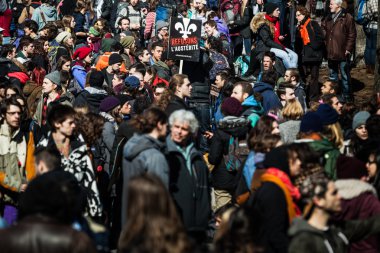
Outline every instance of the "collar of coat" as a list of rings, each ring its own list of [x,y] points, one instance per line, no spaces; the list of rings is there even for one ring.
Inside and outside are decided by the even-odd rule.
[[[337,20],[339,18],[346,18],[344,17],[348,14],[347,13],[346,9],[342,8],[340,13],[338,17],[337,16]],[[331,21],[333,19],[332,17],[332,13],[330,13],[327,17],[327,21]]]

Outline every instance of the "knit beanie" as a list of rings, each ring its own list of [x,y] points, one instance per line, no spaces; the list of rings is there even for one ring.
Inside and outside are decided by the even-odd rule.
[[[103,53],[107,52],[111,52],[111,47],[118,42],[115,39],[111,38],[104,38],[103,40],[102,38],[101,45],[101,50]]]
[[[109,65],[118,64],[116,63],[121,63],[123,62],[123,58],[117,53],[114,53],[110,55],[109,60]]]
[[[160,20],[156,22],[156,30],[158,31],[163,28],[166,27],[170,26],[169,25],[168,23],[162,20]]]
[[[133,76],[128,76],[125,80],[125,85],[131,88],[135,88],[139,87],[140,83],[139,79],[137,77]]]
[[[133,100],[134,98],[131,96],[123,94],[122,94],[115,96],[119,99],[120,103],[121,107],[122,106],[126,103]]]
[[[228,97],[224,99],[221,106],[221,110],[224,116],[236,116],[236,117],[240,116],[241,113],[243,109],[240,102],[235,98],[231,97]]]
[[[336,162],[337,178],[340,179],[361,179],[361,178],[366,176],[367,175],[366,164],[355,157],[350,157],[342,155],[340,156],[339,156]]]
[[[265,4],[264,7],[264,11],[267,12],[265,13],[269,15],[273,13],[278,7],[279,9],[279,6],[278,5],[274,3],[269,2]]]
[[[370,116],[370,113],[366,111],[361,111],[357,113],[356,113],[354,117],[353,116],[352,129],[354,130],[360,126],[365,124],[367,120]]]
[[[120,105],[120,100],[114,96],[110,96],[105,98],[101,101],[100,106],[99,108],[101,112],[108,112],[110,111],[119,105]]]
[[[276,168],[284,172],[288,175],[290,175],[289,163],[288,158],[287,146],[285,145],[272,149],[269,153],[268,152],[265,156],[263,164],[266,168]]]
[[[91,48],[90,48],[86,46],[82,47],[81,47],[76,50],[75,51],[73,55],[73,59],[83,60],[92,52]]]
[[[100,34],[94,27],[90,27],[89,32],[89,34],[91,34],[95,36],[95,37],[99,37],[100,35]]]
[[[320,132],[323,130],[323,126],[321,120],[321,119],[316,112],[308,112],[302,117],[300,125],[300,129],[299,131],[303,133],[314,132]]]
[[[105,79],[103,73],[100,71],[93,70],[90,74],[89,81],[90,86],[93,87],[101,88],[103,87],[104,79]]]
[[[56,41],[57,42],[61,44],[62,43],[67,39],[71,38],[72,36],[70,32],[64,31],[60,33],[59,33],[55,39]]]
[[[58,71],[54,71],[50,73],[45,76],[45,78],[50,80],[52,82],[58,86],[61,86],[61,81],[60,72]]]
[[[120,42],[124,48],[130,48],[133,44],[135,42],[135,38],[131,36],[127,36],[123,38],[123,40],[122,38]]]
[[[320,104],[316,112],[321,119],[322,125],[330,125],[335,123],[338,122],[339,116],[335,109],[333,109],[330,105],[326,104]]]

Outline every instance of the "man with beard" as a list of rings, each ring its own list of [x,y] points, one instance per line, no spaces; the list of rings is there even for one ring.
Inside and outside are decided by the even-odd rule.
[[[157,108],[151,108],[146,110],[140,115],[132,119],[131,122],[134,128],[138,130],[139,134],[136,134],[125,144],[123,152],[123,162],[122,166],[123,184],[122,209],[122,224],[125,224],[126,220],[127,201],[128,191],[128,181],[134,176],[146,173],[152,173],[158,176],[167,188],[169,185],[169,166],[162,151],[165,146],[164,143],[167,132],[167,117],[164,111]]]

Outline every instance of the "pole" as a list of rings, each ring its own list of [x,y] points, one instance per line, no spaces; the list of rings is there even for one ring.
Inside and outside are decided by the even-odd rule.
[[[180,60],[179,73],[180,74],[182,74],[183,66],[183,60]]]
[[[379,60],[380,44],[380,34],[379,30],[380,24],[380,17],[379,15],[377,22],[377,28],[378,26],[377,33],[377,37],[376,50],[376,54],[375,59],[376,59],[375,63],[375,67],[374,84],[374,92],[375,94],[379,92],[380,92],[380,81],[379,68],[379,64],[380,58]],[[378,7],[379,9],[380,7],[380,1],[378,1]]]

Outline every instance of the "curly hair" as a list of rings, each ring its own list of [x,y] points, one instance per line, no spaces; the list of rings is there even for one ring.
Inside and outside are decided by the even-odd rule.
[[[77,113],[75,117],[76,129],[83,137],[87,145],[90,146],[94,145],[96,142],[102,135],[105,119],[101,116],[95,113],[90,112],[86,114],[82,113]]]

